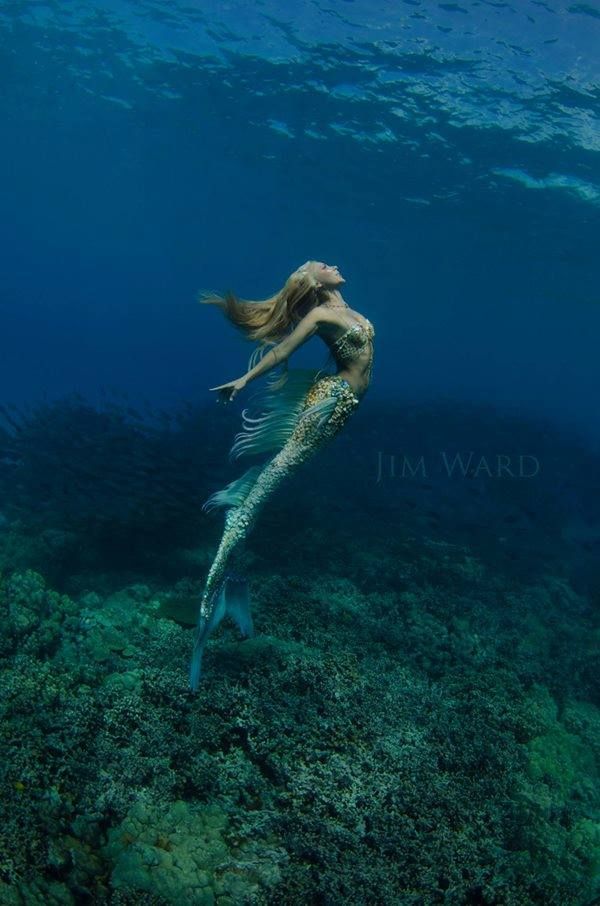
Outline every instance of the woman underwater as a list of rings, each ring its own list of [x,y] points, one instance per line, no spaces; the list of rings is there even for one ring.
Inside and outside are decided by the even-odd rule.
[[[254,466],[224,489],[213,494],[204,505],[205,511],[220,506],[226,507],[224,533],[208,574],[201,600],[190,673],[190,686],[194,692],[198,689],[203,651],[208,637],[227,613],[236,621],[243,635],[250,636],[253,630],[246,582],[230,570],[232,556],[252,528],[263,505],[284,479],[339,432],[359,404],[369,385],[372,371],[374,329],[370,321],[351,309],[342,297],[339,287],[345,282],[337,267],[309,260],[289,276],[283,288],[269,299],[258,302],[242,301],[231,295],[224,297],[208,295],[202,301],[219,306],[230,320],[250,339],[260,341],[260,345],[251,356],[247,373],[238,379],[212,388],[224,402],[229,402],[254,379],[281,365],[284,371],[277,380],[271,380],[259,397],[259,415],[252,416],[243,411],[243,431],[236,435],[231,457],[278,451],[265,464]],[[287,370],[287,360],[291,354],[315,334],[325,342],[338,369],[334,375],[312,370]]]

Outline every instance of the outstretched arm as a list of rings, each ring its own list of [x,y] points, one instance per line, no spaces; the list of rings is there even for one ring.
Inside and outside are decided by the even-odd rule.
[[[313,309],[302,319],[292,332],[266,354],[257,365],[240,378],[230,382],[209,389],[219,391],[226,401],[232,401],[236,394],[245,387],[248,383],[289,358],[292,353],[316,333],[320,315]]]

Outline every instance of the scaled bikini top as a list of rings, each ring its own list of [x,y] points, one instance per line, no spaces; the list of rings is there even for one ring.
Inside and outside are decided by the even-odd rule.
[[[375,331],[373,326],[369,320],[365,318],[366,324],[356,322],[350,326],[338,340],[333,344],[332,349],[333,353],[339,364],[346,365],[352,362],[369,344],[373,342]],[[371,360],[369,366],[369,378],[371,374],[373,357],[371,355]]]

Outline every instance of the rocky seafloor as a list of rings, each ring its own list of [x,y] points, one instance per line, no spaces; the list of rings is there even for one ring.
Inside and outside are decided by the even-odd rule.
[[[344,580],[299,574],[264,578],[256,597],[257,638],[240,643],[228,627],[211,643],[200,693],[193,697],[186,688],[191,631],[160,613],[171,593],[137,584],[104,598],[91,590],[76,600],[51,590],[37,572],[16,573],[2,582],[1,762],[0,903],[12,904],[113,903],[117,904],[352,903],[582,904],[592,900],[600,884],[600,799],[597,770],[600,753],[600,712],[588,698],[597,679],[599,634],[585,601],[551,575],[534,586],[507,587],[462,551],[436,545],[418,555],[408,546],[389,554],[376,589],[361,591],[356,564]],[[385,577],[402,581],[403,591],[385,589]]]
[[[527,569],[498,558],[503,539],[491,546],[455,540],[458,532],[434,530],[444,518],[409,507],[386,524],[379,504],[368,509],[357,486],[340,511],[333,505],[336,495],[315,478],[308,501],[291,488],[266,515],[246,555],[257,637],[240,642],[236,629],[225,622],[208,644],[199,694],[188,692],[187,677],[194,611],[218,533],[218,518],[194,546],[146,536],[147,552],[161,563],[154,571],[138,557],[135,569],[112,569],[78,525],[51,525],[59,497],[38,521],[10,508],[0,536],[0,707],[2,714],[0,745],[0,903],[17,906],[93,903],[121,906],[284,904],[445,904],[590,906],[600,894],[600,808],[599,609],[594,574],[582,584],[573,583],[556,539],[545,533],[545,558],[525,554]],[[335,450],[323,460],[331,471]]]

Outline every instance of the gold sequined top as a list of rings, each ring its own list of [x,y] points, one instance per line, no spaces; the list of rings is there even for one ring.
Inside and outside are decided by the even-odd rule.
[[[371,344],[371,352],[368,370],[368,377],[370,380],[373,363],[373,351],[372,347],[375,331],[371,322],[365,318],[366,324],[358,322],[353,323],[337,341],[333,344],[332,349],[335,358],[340,366],[345,366],[349,364]]]

